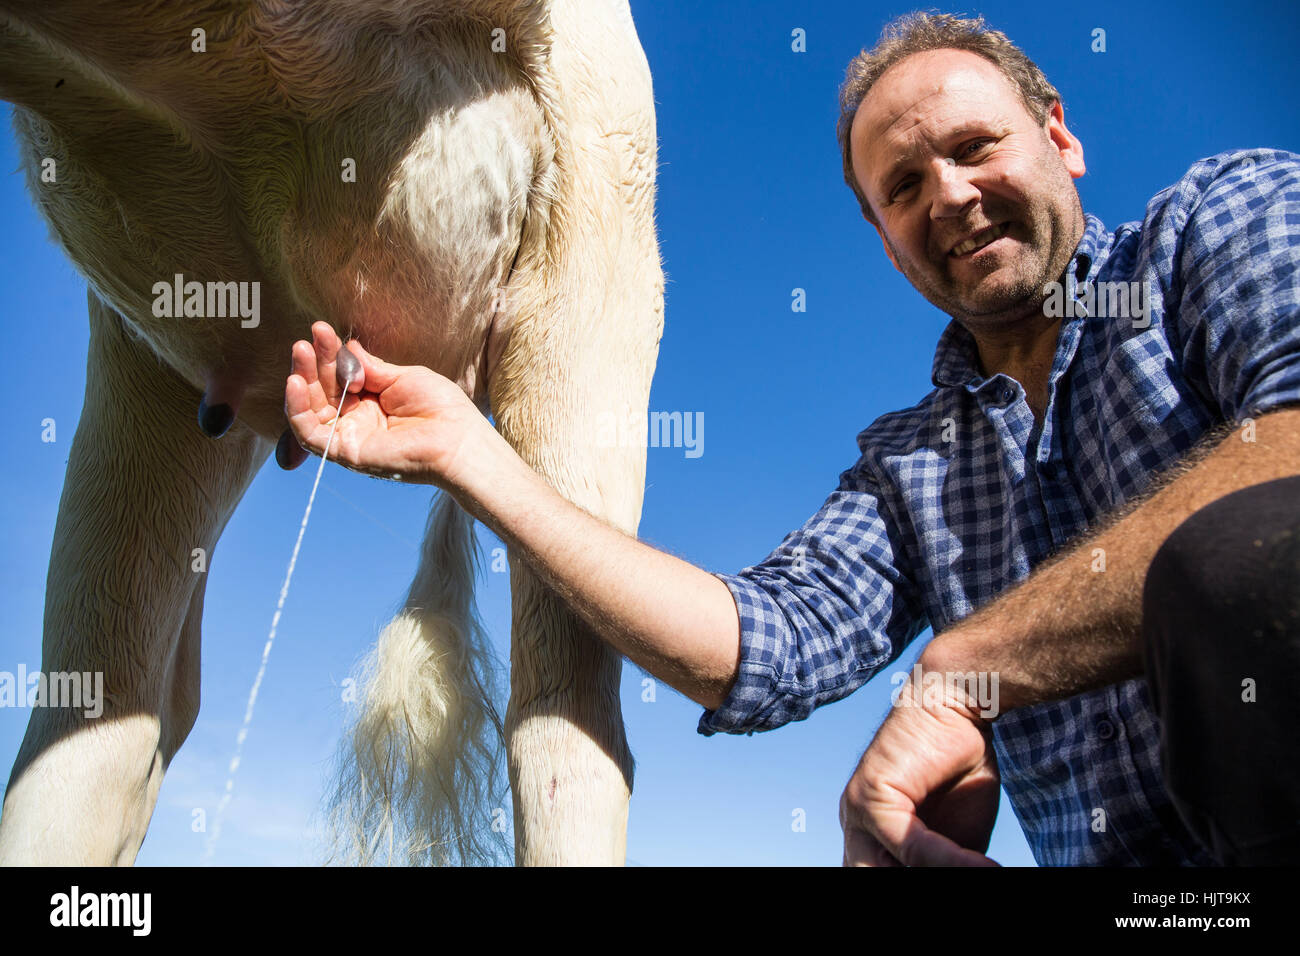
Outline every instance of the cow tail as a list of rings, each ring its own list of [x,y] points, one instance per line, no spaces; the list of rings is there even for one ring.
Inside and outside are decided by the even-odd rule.
[[[331,860],[357,864],[477,865],[508,862],[502,723],[499,704],[501,680],[474,603],[475,573],[481,561],[472,519],[449,494],[438,493],[432,505],[416,574],[402,611],[386,626],[361,667],[358,681],[360,713],[340,747],[327,838]]]

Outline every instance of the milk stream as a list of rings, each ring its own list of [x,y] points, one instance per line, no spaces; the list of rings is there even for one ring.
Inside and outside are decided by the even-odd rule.
[[[260,665],[249,696],[242,726],[237,737],[235,751],[229,765],[225,789],[216,812],[212,829],[202,861],[204,865],[210,864],[220,837],[224,814],[232,799],[236,774],[241,760],[243,747],[247,738],[259,691],[261,686],[281,615],[316,495],[341,413],[341,408],[348,394],[345,386],[315,478],[288,566],[266,642],[263,649]]]

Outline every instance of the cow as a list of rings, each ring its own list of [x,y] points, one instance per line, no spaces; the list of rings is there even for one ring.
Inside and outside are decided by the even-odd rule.
[[[200,644],[205,578],[190,566],[195,548],[212,555],[234,509],[269,455],[290,469],[308,457],[287,429],[283,397],[292,345],[320,321],[393,363],[424,365],[458,383],[524,460],[566,498],[615,527],[635,535],[643,502],[645,447],[597,441],[599,415],[645,416],[663,322],[663,276],[653,218],[657,144],[650,72],[625,0],[340,0],[327,4],[266,0],[212,2],[0,0],[0,96],[10,101],[28,187],[54,238],[87,281],[90,334],[85,401],[68,464],[47,575],[42,670],[103,673],[104,712],[93,720],[74,708],[34,708],[9,780],[0,821],[0,863],[132,864],[144,837],[164,774],[198,716]],[[382,631],[366,665],[368,678],[329,806],[339,862],[495,863],[509,852],[492,816],[503,749],[513,801],[516,864],[623,864],[633,767],[619,708],[620,659],[513,553],[510,691],[504,714],[473,603],[473,521],[448,495],[433,503],[417,570],[402,610]]]

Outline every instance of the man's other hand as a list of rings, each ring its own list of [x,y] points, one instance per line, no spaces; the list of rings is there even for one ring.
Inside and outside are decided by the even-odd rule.
[[[842,796],[839,815],[844,833],[844,866],[999,865],[985,855],[998,810],[1000,778],[991,740],[991,731],[960,691],[924,680],[919,688],[911,677],[901,689],[894,706],[861,759]]]

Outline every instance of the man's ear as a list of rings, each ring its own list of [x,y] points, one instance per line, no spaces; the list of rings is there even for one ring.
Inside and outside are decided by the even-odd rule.
[[[872,224],[881,240],[887,256],[894,267],[900,274],[904,271],[900,267],[883,233],[878,224],[872,223]]]
[[[1059,153],[1066,169],[1071,177],[1076,179],[1082,177],[1086,171],[1082,144],[1070,131],[1065,124],[1062,103],[1058,100],[1053,105],[1044,123],[1044,128],[1049,140]]]

